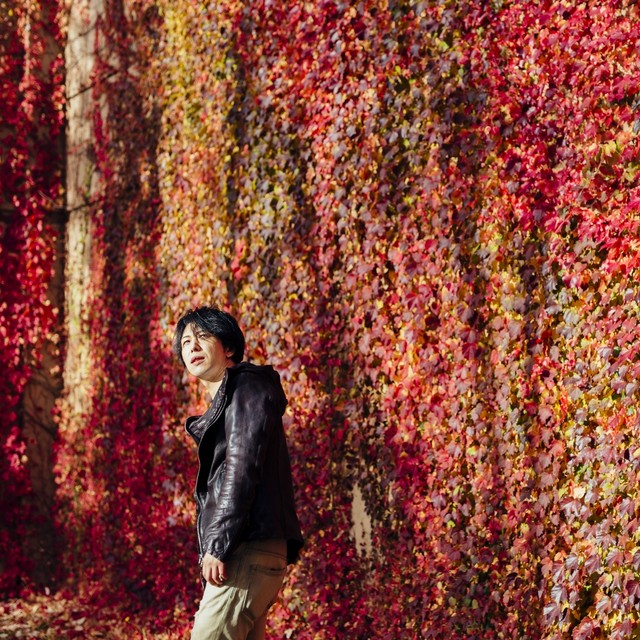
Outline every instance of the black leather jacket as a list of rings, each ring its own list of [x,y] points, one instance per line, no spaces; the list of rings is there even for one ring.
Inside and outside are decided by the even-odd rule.
[[[251,540],[287,539],[288,562],[295,562],[303,541],[295,508],[290,463],[282,422],[282,418],[287,402],[278,373],[270,366],[259,366],[248,363],[241,363],[227,369],[223,381],[210,406],[202,416],[187,418],[186,429],[198,446],[199,467],[194,495],[197,507],[197,529],[200,560],[207,552],[225,562],[240,543]]]

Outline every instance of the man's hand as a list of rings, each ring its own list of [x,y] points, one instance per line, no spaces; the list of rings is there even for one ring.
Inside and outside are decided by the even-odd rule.
[[[221,561],[212,555],[207,553],[203,558],[202,567],[202,575],[207,582],[213,585],[222,586],[227,578],[227,573],[225,564]]]

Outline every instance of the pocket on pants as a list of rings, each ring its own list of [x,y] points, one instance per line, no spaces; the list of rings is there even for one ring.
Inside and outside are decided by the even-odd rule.
[[[243,613],[253,621],[265,614],[275,601],[283,582],[286,571],[286,566],[282,567],[270,567],[254,564],[250,566],[248,586],[245,595],[245,600],[243,604]]]

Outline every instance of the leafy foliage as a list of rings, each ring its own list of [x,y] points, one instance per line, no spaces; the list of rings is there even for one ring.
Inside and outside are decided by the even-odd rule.
[[[58,3],[54,0],[38,3],[0,3],[0,183],[1,187],[0,266],[0,395],[3,399],[0,429],[0,506],[3,521],[0,527],[0,592],[7,594],[19,593],[24,586],[30,560],[25,544],[29,523],[34,521],[33,494],[22,424],[21,397],[31,374],[39,366],[44,342],[57,340],[55,333],[58,310],[52,306],[48,296],[48,289],[54,266],[55,231],[48,222],[48,214],[61,205],[61,133],[63,126],[63,60],[54,50],[62,41],[58,18]]]
[[[168,347],[174,320],[189,306],[212,301],[235,312],[247,332],[252,360],[272,362],[281,372],[290,399],[287,426],[307,547],[272,618],[274,638],[632,638],[640,630],[638,508],[638,243],[639,11],[633,2],[583,3],[461,0],[457,2],[211,2],[107,2],[97,46],[94,123],[101,195],[95,209],[93,305],[89,315],[95,362],[91,404],[81,433],[65,433],[59,459],[61,508],[90,587],[116,598],[128,595],[134,608],[158,611],[158,625],[184,621],[198,592],[188,496],[196,469],[180,423],[205,403],[171,361]],[[358,484],[372,520],[372,556],[360,556],[351,536],[351,494]]]

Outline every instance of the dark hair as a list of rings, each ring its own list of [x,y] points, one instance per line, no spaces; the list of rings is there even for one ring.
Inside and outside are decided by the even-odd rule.
[[[245,346],[245,339],[243,333],[234,317],[228,313],[212,306],[203,306],[189,311],[182,316],[177,323],[173,343],[173,350],[183,365],[181,342],[184,331],[188,326],[193,324],[206,333],[214,336],[220,340],[225,349],[232,351],[231,360],[236,364],[243,361]]]

